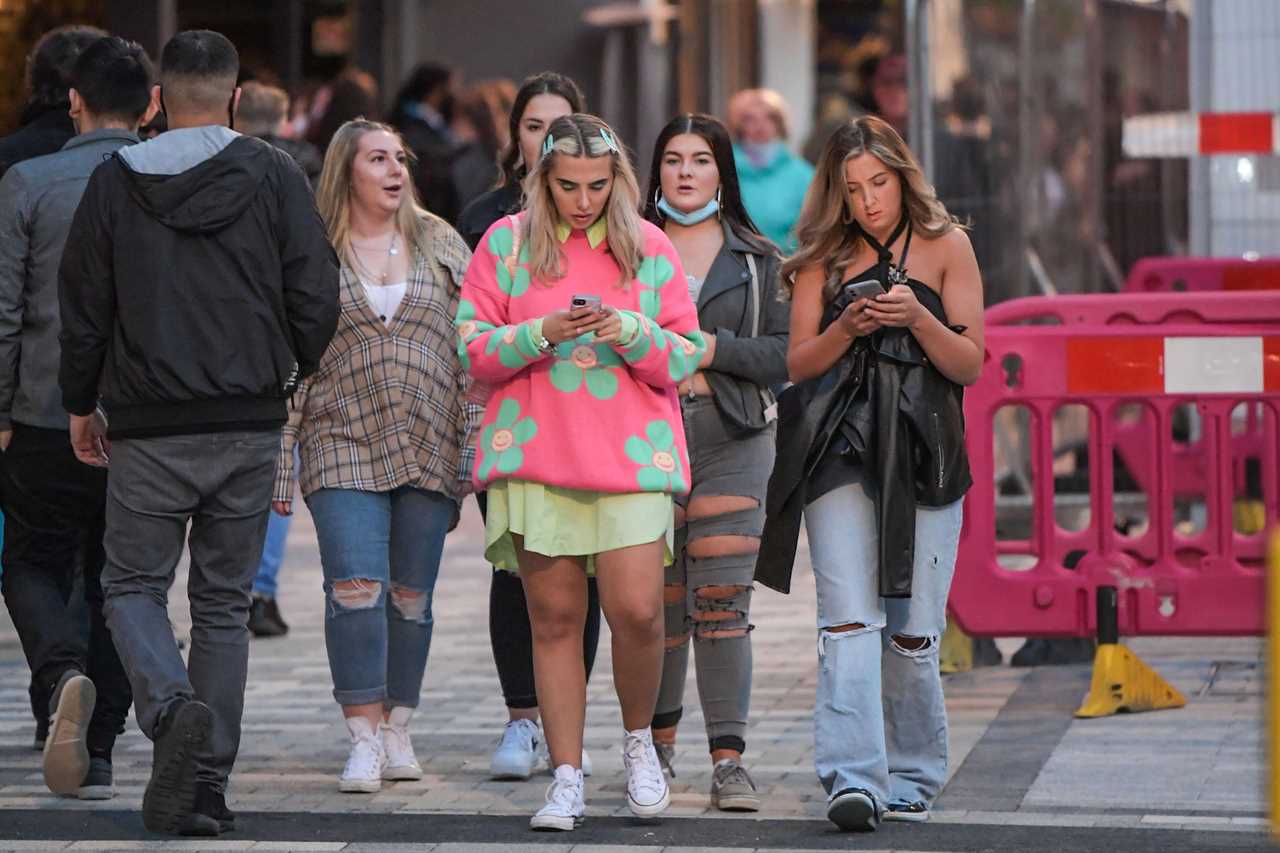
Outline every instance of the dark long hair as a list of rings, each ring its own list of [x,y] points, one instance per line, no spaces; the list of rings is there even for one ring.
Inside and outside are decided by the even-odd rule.
[[[734,158],[731,138],[725,125],[712,115],[687,113],[675,117],[661,130],[654,145],[649,187],[644,202],[643,212],[644,218],[660,227],[665,226],[666,218],[656,206],[656,197],[661,187],[661,165],[668,143],[677,135],[694,134],[706,141],[712,152],[720,177],[720,215],[739,238],[766,254],[778,254],[778,248],[762,234],[749,215],[743,203]]]
[[[526,78],[522,83],[513,102],[508,118],[509,141],[500,161],[502,185],[518,184],[528,173],[528,164],[520,163],[519,125],[530,100],[538,95],[549,94],[565,98],[574,114],[586,113],[586,99],[577,83],[569,77],[555,72],[545,71]]]

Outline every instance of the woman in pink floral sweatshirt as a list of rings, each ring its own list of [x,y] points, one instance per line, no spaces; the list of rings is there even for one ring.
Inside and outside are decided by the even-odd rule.
[[[651,817],[665,810],[670,797],[649,733],[661,673],[663,650],[662,567],[672,557],[672,495],[687,492],[689,463],[674,387],[695,371],[705,346],[677,254],[661,230],[639,218],[639,189],[629,159],[606,124],[592,116],[577,114],[555,120],[527,181],[528,211],[496,222],[483,237],[465,276],[457,320],[462,361],[488,397],[476,458],[475,484],[489,493],[485,556],[497,567],[518,570],[524,583],[531,617],[536,683],[555,776],[544,807],[531,819],[532,828],[569,830],[581,823],[585,805],[580,761],[585,710],[585,678],[581,648],[586,605],[586,574],[594,572],[613,637],[614,676],[626,731],[622,753],[628,774],[628,805],[637,816]]]

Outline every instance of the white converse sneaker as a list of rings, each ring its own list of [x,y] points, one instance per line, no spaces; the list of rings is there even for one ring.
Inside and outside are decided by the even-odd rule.
[[[492,779],[515,780],[528,780],[546,753],[539,725],[535,722],[527,719],[516,719],[507,723],[500,740],[491,757],[490,774]]]
[[[623,749],[623,759],[627,774],[627,802],[632,813],[639,817],[654,817],[666,810],[670,802],[669,788],[654,746],[650,728],[626,732]]]
[[[396,707],[391,710],[388,721],[379,724],[379,734],[386,761],[381,778],[388,781],[403,780],[418,780],[422,778],[423,771],[415,756],[408,727],[414,709],[403,707]]]
[[[546,790],[546,804],[530,819],[530,827],[535,830],[570,831],[583,824],[585,811],[583,774],[580,770],[566,764],[556,768],[553,781]]]
[[[386,756],[379,738],[371,722],[362,717],[346,718],[346,724],[352,739],[351,751],[339,781],[339,791],[350,793],[375,793],[381,790],[382,773],[386,765]]]

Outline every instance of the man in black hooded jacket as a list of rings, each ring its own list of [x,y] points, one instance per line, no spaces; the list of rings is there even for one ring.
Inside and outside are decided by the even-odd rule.
[[[280,429],[296,382],[314,370],[337,325],[338,265],[302,172],[286,153],[228,129],[237,99],[238,53],[224,36],[207,30],[176,34],[162,52],[159,96],[170,130],[151,141],[121,149],[94,171],[74,218],[60,268],[61,360],[59,377],[76,456],[88,464],[108,465],[104,589],[106,618],[134,692],[139,725],[154,742],[152,775],[143,800],[143,823],[152,831],[214,836],[234,825],[223,794],[238,748],[247,667],[250,590],[265,534]],[[167,619],[166,600],[185,538],[191,554],[188,587],[192,621],[190,661],[184,666]]]

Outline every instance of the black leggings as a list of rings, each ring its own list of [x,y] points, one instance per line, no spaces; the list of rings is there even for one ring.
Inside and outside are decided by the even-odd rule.
[[[506,706],[513,709],[528,709],[538,707],[533,666],[531,629],[524,589],[519,575],[513,572],[495,569],[492,573],[489,608],[489,630],[493,654]],[[586,673],[588,680],[594,664],[600,632],[600,611],[596,579],[590,576],[587,580],[588,607],[583,640],[583,653]],[[481,491],[475,495],[483,518],[487,512],[487,495]]]

